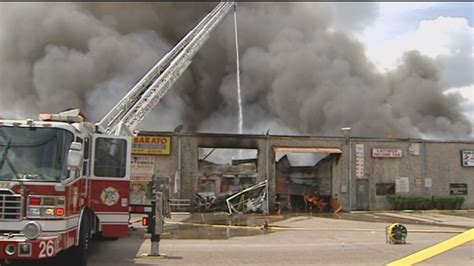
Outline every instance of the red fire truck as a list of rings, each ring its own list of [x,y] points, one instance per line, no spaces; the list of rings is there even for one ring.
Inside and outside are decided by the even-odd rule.
[[[115,237],[126,236],[128,229],[128,206],[130,147],[129,137],[96,134],[92,123],[84,122],[78,111],[74,110],[56,115],[41,115],[41,121],[26,120],[22,121],[13,121],[5,120],[0,122],[0,145],[3,149],[0,155],[0,237],[0,259],[38,259],[52,257],[61,251],[71,248],[81,257],[86,250],[88,240],[92,234],[100,232],[103,236]]]
[[[86,265],[87,261],[86,256],[89,240],[95,233],[107,237],[118,237],[127,236],[128,230],[129,213],[132,207],[129,203],[131,147],[131,141],[135,128],[164,95],[190,64],[192,58],[207,40],[211,32],[234,6],[234,2],[221,2],[144,76],[107,114],[102,120],[95,124],[85,121],[78,108],[57,114],[41,114],[39,122],[31,119],[21,120],[0,120],[0,264],[18,260],[34,260],[54,257],[59,253],[67,251],[72,254],[71,264]]]

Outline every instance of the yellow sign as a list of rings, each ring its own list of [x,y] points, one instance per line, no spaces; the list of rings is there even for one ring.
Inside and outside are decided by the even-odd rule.
[[[140,154],[161,155],[169,155],[170,153],[171,137],[154,136],[136,136],[132,144],[132,154]]]

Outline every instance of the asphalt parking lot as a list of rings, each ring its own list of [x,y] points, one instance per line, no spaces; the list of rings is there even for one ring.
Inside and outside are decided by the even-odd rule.
[[[193,229],[204,232],[193,236],[201,239],[176,239],[169,233],[178,230],[185,234],[187,229],[172,228],[160,243],[160,253],[166,254],[165,258],[142,258],[141,254],[150,252],[150,239],[142,239],[140,229],[133,231],[130,237],[111,242],[94,243],[89,261],[91,265],[284,265],[316,265],[320,264],[383,265],[440,242],[457,234],[446,231],[462,231],[471,226],[474,220],[466,217],[420,213],[408,215],[390,214],[387,219],[393,221],[400,220],[413,221],[405,224],[408,230],[407,244],[401,245],[387,244],[384,229],[389,223],[384,222],[360,221],[365,214],[353,214],[352,220],[309,216],[295,216],[271,222],[270,226],[281,227],[289,230],[271,232],[256,228],[247,230],[246,236],[237,236],[226,239],[215,236],[213,234],[232,235],[234,229],[202,227]],[[474,243],[471,242],[425,261],[424,265],[472,265],[474,261]],[[410,230],[433,230],[429,233],[410,233]],[[254,219],[254,225],[258,223],[258,219]],[[431,221],[438,225],[429,225]],[[239,235],[238,231],[233,233]]]
[[[197,215],[177,214],[166,226],[166,230],[160,243],[160,253],[165,254],[164,258],[143,257],[142,254],[150,252],[150,240],[143,235],[144,231],[137,222],[129,237],[111,241],[92,241],[89,256],[88,265],[96,266],[109,265],[119,266],[144,265],[320,265],[384,265],[450,238],[467,229],[474,227],[474,220],[467,215],[461,216],[427,213],[408,214],[392,213],[354,213],[337,216],[315,215],[317,216],[299,215],[287,217],[267,217],[261,216],[244,219],[251,224],[248,229],[238,229],[221,227],[195,226],[187,223],[195,223]],[[424,261],[419,265],[474,265],[474,241],[470,242]],[[394,245],[386,243],[385,228],[392,221],[403,221],[408,230],[407,244]],[[264,230],[257,225],[263,221],[268,221],[270,228],[276,229]],[[187,224],[178,225],[179,221]]]

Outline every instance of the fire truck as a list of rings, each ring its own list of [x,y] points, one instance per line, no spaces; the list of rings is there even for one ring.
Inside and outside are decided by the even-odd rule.
[[[210,34],[236,4],[226,1],[220,3],[208,14],[141,78],[121,100],[97,123],[88,122],[78,109],[67,110],[58,114],[40,114],[39,120],[28,119],[22,120],[0,120],[0,264],[23,260],[36,260],[54,257],[63,252],[70,252],[71,264],[86,265],[88,244],[93,235],[116,238],[128,235],[129,214],[132,207],[129,203],[131,147],[136,127],[161,99],[190,64],[193,57],[208,39]]]

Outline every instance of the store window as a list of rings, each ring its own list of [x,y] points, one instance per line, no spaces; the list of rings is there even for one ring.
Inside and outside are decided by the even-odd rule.
[[[376,186],[376,195],[395,195],[395,183],[377,183]]]

